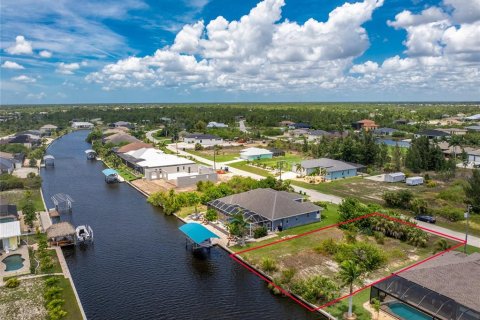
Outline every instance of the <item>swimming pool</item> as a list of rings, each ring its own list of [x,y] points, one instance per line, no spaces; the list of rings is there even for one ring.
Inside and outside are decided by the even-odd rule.
[[[2,260],[2,261],[6,266],[6,270],[4,271],[14,271],[19,269],[23,267],[24,264],[23,263],[24,259],[22,258],[20,254],[13,254],[15,255],[11,255]]]
[[[392,313],[393,313],[402,319],[407,320],[432,320],[432,317],[430,317],[423,313],[411,307],[410,306],[400,302],[396,302],[388,304],[388,306]]]

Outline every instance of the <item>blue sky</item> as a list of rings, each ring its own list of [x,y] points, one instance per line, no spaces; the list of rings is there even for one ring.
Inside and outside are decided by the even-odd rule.
[[[480,0],[372,0],[354,1],[298,0],[230,1],[188,0],[62,1],[5,0],[0,6],[1,17],[1,104],[51,103],[152,102],[334,101],[480,100]]]

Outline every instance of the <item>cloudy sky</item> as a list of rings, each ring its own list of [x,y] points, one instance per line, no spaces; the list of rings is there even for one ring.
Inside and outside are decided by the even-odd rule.
[[[455,101],[480,100],[480,0],[294,0],[235,1],[217,0],[111,0],[103,1],[31,0],[5,0],[0,3],[1,51],[1,103],[187,102],[298,101]]]

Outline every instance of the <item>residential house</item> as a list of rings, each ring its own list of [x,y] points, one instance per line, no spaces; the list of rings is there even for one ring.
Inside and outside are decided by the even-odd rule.
[[[54,125],[50,124],[43,125],[40,129],[41,134],[44,135],[49,136],[53,133],[58,130],[58,127]]]
[[[302,170],[305,175],[309,175],[313,174],[317,171],[325,170],[325,180],[335,180],[343,178],[352,177],[356,176],[359,169],[364,167],[361,165],[344,162],[339,160],[335,160],[326,158],[318,158],[320,159],[306,160],[302,161],[301,164]]]
[[[195,134],[189,134],[184,137],[184,142],[188,144],[200,144],[203,146],[212,146],[216,145],[223,144],[223,139],[215,135],[209,134],[193,133]]]
[[[11,222],[0,223],[0,250],[8,251],[11,250],[15,250],[19,247],[21,233],[20,226],[20,221],[9,221]]]
[[[480,279],[480,253],[475,253],[468,255],[454,251],[449,251],[408,270],[393,275],[384,280],[373,285],[370,292],[370,301],[378,299],[384,311],[391,314],[396,318],[405,317],[398,312],[405,311],[412,315],[406,318],[411,319],[415,318],[428,319],[480,320],[480,301],[479,297]]]
[[[15,164],[13,160],[0,157],[0,173],[2,174],[6,173],[8,174],[12,174],[15,168]]]
[[[207,124],[207,128],[228,128],[228,125],[224,123],[214,122],[210,122]]]
[[[321,139],[322,137],[329,136],[332,134],[328,132],[323,130],[309,130],[307,133],[307,137],[308,141],[315,141]]]
[[[179,187],[185,187],[195,184],[199,181],[217,181],[217,175],[212,169],[200,166],[195,162],[185,158],[170,154],[166,154],[159,150],[152,148],[143,148],[131,151],[124,153],[116,153],[124,162],[128,166],[143,174],[146,180],[156,180],[161,179],[169,181]]]
[[[397,129],[389,128],[378,128],[373,131],[373,133],[377,135],[388,136],[392,136],[394,132],[395,132],[399,131]]]
[[[289,124],[289,129],[310,129],[311,127],[311,125],[306,123],[302,123],[301,122],[297,123],[294,123],[290,125]]]
[[[468,155],[468,161],[475,164],[475,165],[479,165],[480,163],[480,149],[475,150],[471,149],[473,150],[466,151]]]
[[[279,149],[275,148],[271,148],[267,149],[271,152],[272,152],[272,156],[274,157],[278,157],[285,156],[285,154],[286,154],[284,150]]]
[[[29,134],[19,134],[14,137],[8,141],[8,143],[13,144],[21,144],[28,148],[31,148],[37,146],[41,144],[41,140],[40,136]]]
[[[240,158],[243,159],[251,161],[255,160],[264,159],[269,159],[273,157],[273,152],[267,149],[251,147],[252,148],[247,148],[240,151]]]
[[[92,129],[94,126],[95,125],[89,122],[77,121],[73,121],[71,126],[72,126],[73,129]]]
[[[17,206],[13,204],[0,204],[0,223],[10,222],[13,221],[18,220],[18,213]]]
[[[22,167],[23,166],[23,162],[25,158],[25,156],[23,153],[11,154],[13,153],[1,152],[0,150],[0,158],[6,159],[12,161],[14,165],[14,169],[17,169]]]
[[[133,126],[130,122],[122,121],[118,121],[113,123],[112,122],[111,127],[117,128],[121,127],[131,129],[133,128]]]
[[[352,127],[357,130],[363,130],[368,131],[377,129],[379,126],[372,120],[366,119],[364,119],[353,123]]]
[[[278,191],[268,188],[260,188],[232,195],[208,202],[208,207],[216,210],[219,214],[219,220],[228,222],[233,214],[238,213],[243,214],[249,226],[249,232],[251,236],[256,227],[265,226],[269,231],[282,230],[298,226],[320,221],[321,217],[322,208],[304,200],[302,195],[291,193],[284,191]]]
[[[451,135],[448,133],[440,130],[432,129],[425,129],[427,130],[422,130],[416,133],[415,136],[416,137],[426,136],[429,140],[430,139],[436,140],[444,138],[449,138]]]
[[[121,132],[123,133],[118,133],[108,136],[104,137],[103,140],[104,143],[111,143],[115,145],[126,143],[141,142],[140,140],[136,138],[129,134],[125,133]]]
[[[445,132],[451,136],[456,135],[465,135],[467,133],[467,129],[451,128],[441,128],[437,129],[437,130]]]
[[[296,138],[300,137],[307,136],[309,132],[309,129],[295,129],[284,132],[284,135],[296,137]]]
[[[405,119],[398,119],[394,121],[394,124],[401,125],[407,125],[409,121]]]
[[[153,146],[151,143],[137,142],[132,142],[117,149],[116,152],[119,153],[124,153],[128,152],[133,151],[144,148],[153,148]]]
[[[289,127],[293,125],[294,124],[296,123],[292,121],[285,120],[285,121],[278,122],[280,123],[278,125],[282,127]]]

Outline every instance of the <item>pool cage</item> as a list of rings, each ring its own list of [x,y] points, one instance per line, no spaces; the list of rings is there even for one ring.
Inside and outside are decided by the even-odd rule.
[[[59,193],[54,195],[51,198],[55,206],[55,209],[59,212],[72,212],[72,205],[74,201],[68,194]]]
[[[382,309],[388,313],[392,313],[389,305],[397,304],[400,302],[420,311],[425,315],[424,319],[443,320],[480,320],[480,312],[467,307],[456,301],[420,285],[399,276],[394,274],[394,276],[371,287],[370,300],[377,299],[382,303]]]
[[[272,222],[268,219],[254,212],[239,206],[235,204],[228,204],[223,202],[219,200],[214,200],[208,203],[208,207],[214,209],[222,215],[220,218],[224,222],[229,223],[232,216],[239,213],[243,214],[245,220],[249,226],[249,236],[253,236],[253,230],[258,227],[263,226],[270,230],[271,230],[272,226]]]

